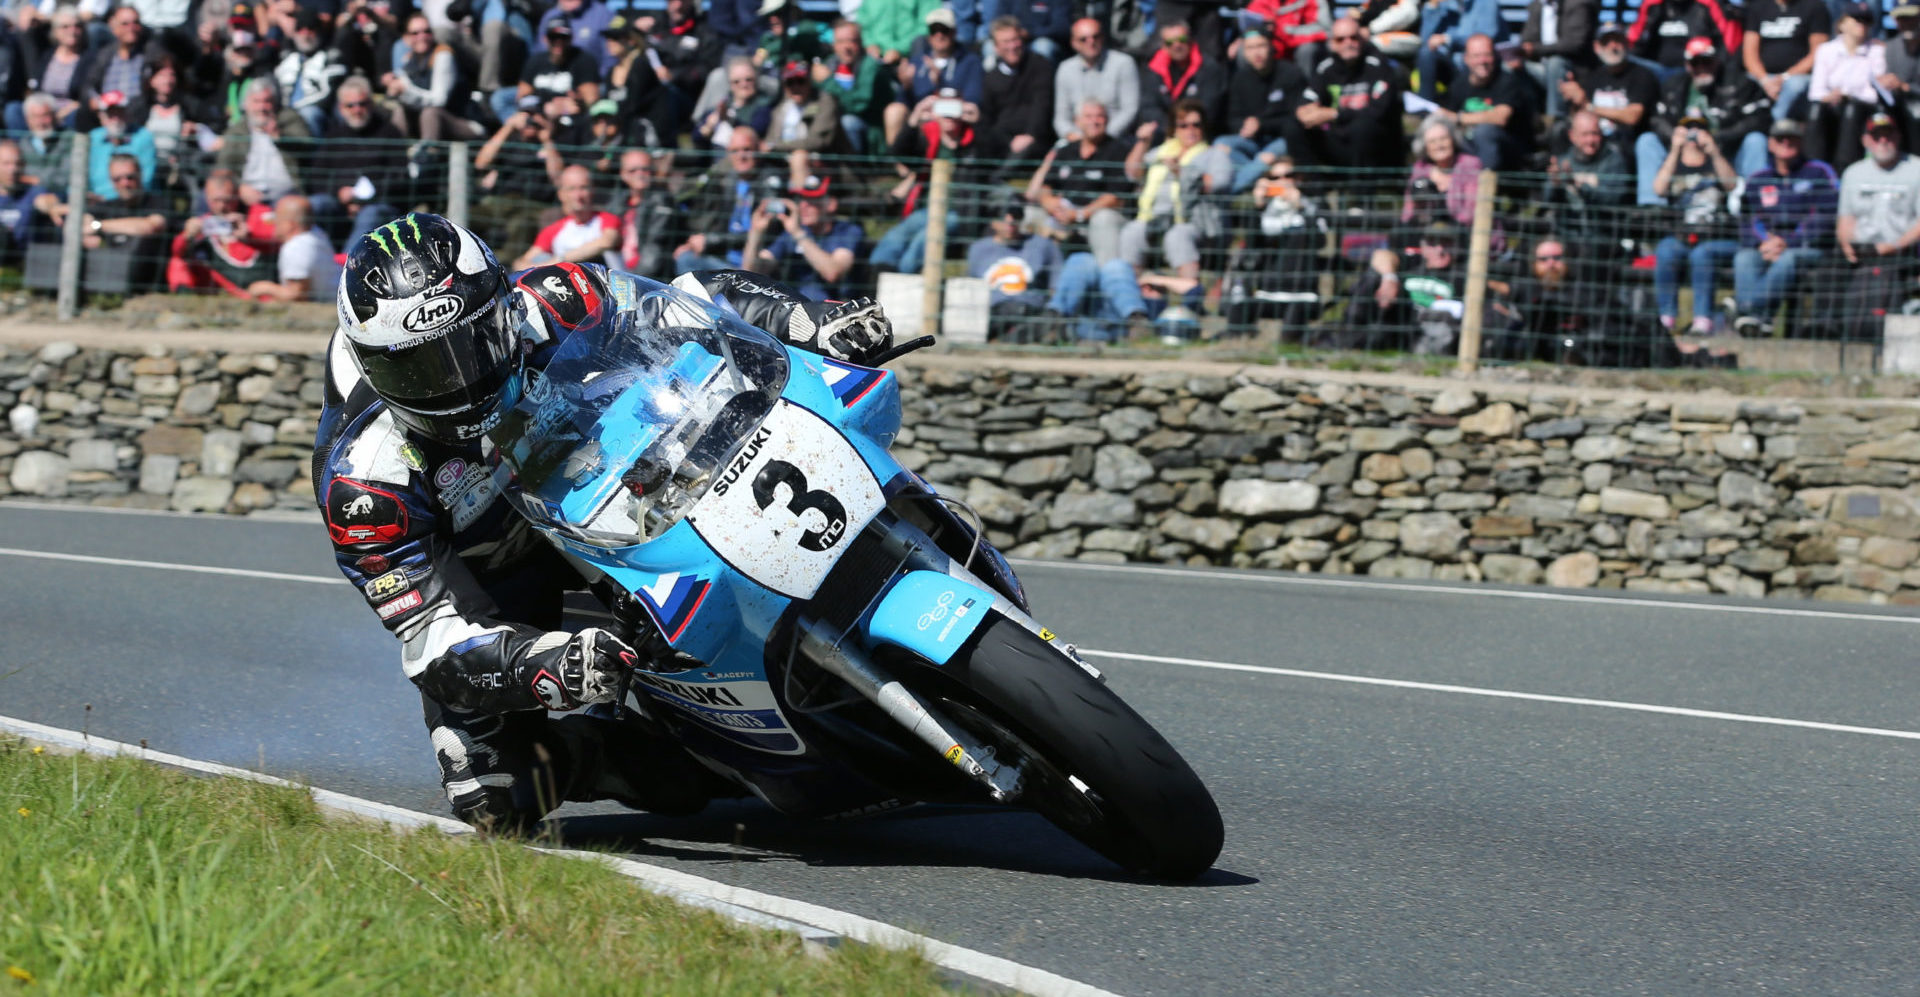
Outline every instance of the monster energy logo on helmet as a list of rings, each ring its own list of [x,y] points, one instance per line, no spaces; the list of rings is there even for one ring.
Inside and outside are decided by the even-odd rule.
[[[406,232],[410,229],[413,242],[418,245],[422,239],[421,231],[415,215],[410,213],[404,217],[393,221],[368,233],[368,238],[384,252],[391,256],[400,248],[406,248]],[[389,246],[388,239],[392,239],[393,244]]]

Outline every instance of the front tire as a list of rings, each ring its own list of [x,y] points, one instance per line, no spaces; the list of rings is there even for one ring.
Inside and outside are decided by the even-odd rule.
[[[1207,871],[1221,850],[1224,832],[1218,809],[1208,790],[1177,751],[1147,722],[1103,684],[1044,639],[1012,620],[997,616],[980,632],[971,654],[933,671],[961,687],[946,689],[940,711],[994,748],[1002,761],[1019,759],[1026,777],[1017,803],[1034,809],[1068,833],[1130,871],[1157,878],[1187,881]]]

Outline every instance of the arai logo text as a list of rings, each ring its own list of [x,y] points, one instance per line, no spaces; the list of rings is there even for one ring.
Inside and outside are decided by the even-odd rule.
[[[422,333],[438,330],[459,318],[463,308],[462,301],[456,296],[441,294],[430,297],[415,307],[404,318],[402,323],[407,332]]]

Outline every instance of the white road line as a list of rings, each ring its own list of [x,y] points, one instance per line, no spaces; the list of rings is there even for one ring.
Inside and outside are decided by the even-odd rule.
[[[279,508],[258,510],[244,514],[231,514],[207,512],[187,512],[169,509],[149,509],[77,505],[66,503],[37,501],[10,498],[0,501],[0,512],[12,509],[35,511],[197,519],[305,525],[310,528],[321,519],[318,507],[302,510]]]
[[[1221,569],[1191,569],[1132,564],[1120,565],[1018,558],[1009,561],[1018,567],[1104,573],[1183,577],[1198,580],[1229,580],[1271,584],[1390,591],[1413,594],[1435,594],[1606,605],[1622,607],[1877,622],[1920,625],[1920,615],[1899,615],[1672,601],[1655,598],[1628,598],[1584,594],[1560,590],[1507,590],[1468,585],[1421,585],[1295,573],[1263,573]]]
[[[347,580],[342,576],[322,576],[214,566],[181,564],[0,547],[0,555],[127,567],[234,576],[317,584],[344,584]]]
[[[1081,655],[1226,671],[1246,672],[1315,680],[1576,706],[1600,708],[1734,722],[1913,740],[1920,740],[1920,731],[1879,728],[1650,704],[1522,692],[1466,686],[1223,662],[1178,657],[1078,648]]]
[[[758,927],[795,933],[814,942],[840,939],[916,951],[933,964],[976,979],[1038,997],[1119,997],[1111,992],[1040,969],[947,943],[872,919],[826,907],[734,886],[662,867],[591,852],[538,848],[543,853],[606,864],[650,891]],[[172,754],[0,715],[0,730],[49,746],[88,754],[123,755],[197,772],[295,788],[298,784],[261,773]],[[313,787],[307,787],[319,807],[403,827],[434,827],[451,834],[471,833],[469,828],[458,821]]]

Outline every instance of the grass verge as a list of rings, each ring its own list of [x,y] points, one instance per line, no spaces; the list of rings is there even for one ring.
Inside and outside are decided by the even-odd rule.
[[[815,958],[792,936],[749,928],[647,893],[625,878],[594,864],[541,856],[510,842],[325,820],[303,790],[187,775],[134,760],[54,754],[0,738],[0,993],[473,994],[902,994],[942,992],[936,969],[914,954],[855,945]]]

